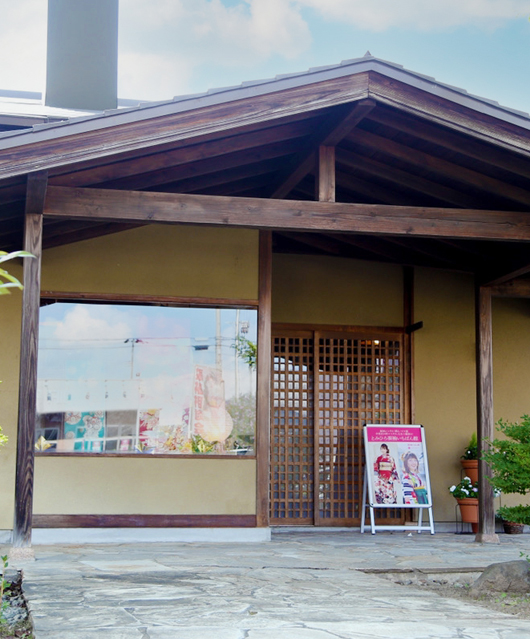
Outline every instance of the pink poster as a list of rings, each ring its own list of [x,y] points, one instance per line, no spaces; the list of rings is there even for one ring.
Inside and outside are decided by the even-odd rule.
[[[364,427],[366,463],[370,505],[384,507],[393,505],[410,507],[427,506],[432,505],[424,434],[423,427],[414,425],[368,425]]]

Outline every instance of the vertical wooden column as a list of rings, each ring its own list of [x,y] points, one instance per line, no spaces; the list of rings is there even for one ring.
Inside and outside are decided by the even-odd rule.
[[[317,167],[316,192],[316,198],[318,201],[335,202],[335,147],[331,146],[320,146],[318,150]]]
[[[476,364],[477,386],[477,430],[479,461],[479,521],[476,542],[500,542],[495,532],[494,494],[493,490],[487,478],[491,474],[491,470],[484,461],[480,460],[485,445],[484,438],[492,439],[494,435],[493,395],[492,330],[492,300],[491,288],[476,285],[475,317],[476,321]]]
[[[259,242],[259,292],[258,325],[257,389],[257,425],[256,442],[257,464],[257,527],[267,527],[269,523],[270,445],[271,395],[271,303],[272,281],[272,233],[268,231],[260,231]]]
[[[403,356],[404,369],[403,373],[404,395],[405,404],[403,412],[404,423],[415,424],[414,382],[414,334],[410,329],[414,322],[414,268],[406,266],[403,269],[403,319],[405,329],[403,347],[404,351]]]
[[[25,214],[24,248],[36,257],[24,259],[23,276],[24,288],[23,292],[20,361],[19,408],[17,443],[15,500],[15,513],[13,535],[13,548],[27,548],[31,546],[35,436],[37,367],[38,338],[42,244],[43,212],[47,183],[47,173],[36,173],[28,175]]]

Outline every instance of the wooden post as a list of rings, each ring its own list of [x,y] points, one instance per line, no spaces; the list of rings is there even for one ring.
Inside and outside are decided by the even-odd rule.
[[[267,527],[269,523],[270,445],[271,393],[271,305],[272,271],[272,231],[260,231],[259,240],[259,278],[258,337],[257,378],[257,423],[256,444],[257,466],[257,527]]]
[[[316,200],[326,202],[335,202],[335,187],[336,183],[335,174],[335,147],[329,146],[320,146],[318,150],[317,167],[316,192]]]
[[[15,500],[15,514],[13,534],[13,548],[23,549],[31,546],[35,436],[37,369],[38,335],[40,299],[40,284],[42,245],[43,212],[47,183],[47,173],[37,173],[28,175],[25,214],[24,249],[35,255],[35,259],[25,258],[23,268],[23,293],[20,362],[19,407],[17,445]]]
[[[414,333],[407,329],[413,325],[414,321],[414,268],[405,266],[403,269],[403,302],[404,324],[405,331],[403,336],[404,342],[403,346],[404,352],[404,376],[403,381],[405,393],[405,404],[404,419],[405,423],[415,424],[414,382]]]
[[[492,439],[494,435],[493,400],[492,341],[492,298],[491,289],[477,285],[476,292],[475,317],[476,321],[476,360],[477,382],[477,431],[479,462],[479,518],[478,531],[475,540],[483,543],[488,542],[499,543],[499,539],[495,532],[495,519],[493,489],[486,477],[491,476],[491,470],[487,464],[480,459],[485,446],[484,439]]]

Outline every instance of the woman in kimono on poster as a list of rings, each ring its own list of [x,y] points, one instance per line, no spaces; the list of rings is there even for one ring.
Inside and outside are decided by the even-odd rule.
[[[389,447],[383,443],[380,448],[380,454],[374,462],[375,484],[375,495],[376,503],[381,504],[397,504],[397,496],[394,484],[396,481],[399,482],[399,475],[398,475],[395,462],[389,451]]]
[[[428,503],[426,487],[419,473],[419,461],[417,455],[411,452],[408,452],[402,456],[403,464],[402,487],[403,491],[404,503],[414,505]]]

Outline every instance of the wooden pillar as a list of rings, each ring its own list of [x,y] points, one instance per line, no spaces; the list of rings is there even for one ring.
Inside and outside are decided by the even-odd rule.
[[[492,439],[494,435],[493,400],[492,341],[492,298],[491,289],[477,285],[476,290],[475,317],[476,321],[476,365],[477,387],[477,432],[479,459],[479,521],[476,541],[499,543],[499,538],[495,533],[494,490],[486,478],[491,475],[491,470],[484,461],[480,460],[485,444],[484,439]]]
[[[271,301],[272,279],[272,231],[260,231],[259,240],[259,284],[258,335],[257,380],[257,424],[256,443],[257,465],[257,527],[265,527],[269,526],[269,493],[270,471],[270,430],[271,408]]]
[[[403,379],[405,394],[404,423],[415,424],[414,382],[414,334],[410,329],[414,323],[414,268],[406,266],[403,269],[403,317],[405,330],[403,347],[404,353],[404,379]]]
[[[42,245],[43,212],[47,183],[47,173],[36,173],[28,175],[25,213],[24,250],[31,252],[36,259],[25,259],[23,269],[23,292],[20,361],[19,408],[17,443],[15,500],[15,515],[13,533],[13,548],[27,548],[31,546],[35,436],[37,369],[38,335],[40,299],[40,284]]]
[[[320,146],[318,150],[317,167],[316,192],[316,198],[318,201],[331,202],[335,202],[335,147],[331,146]]]

